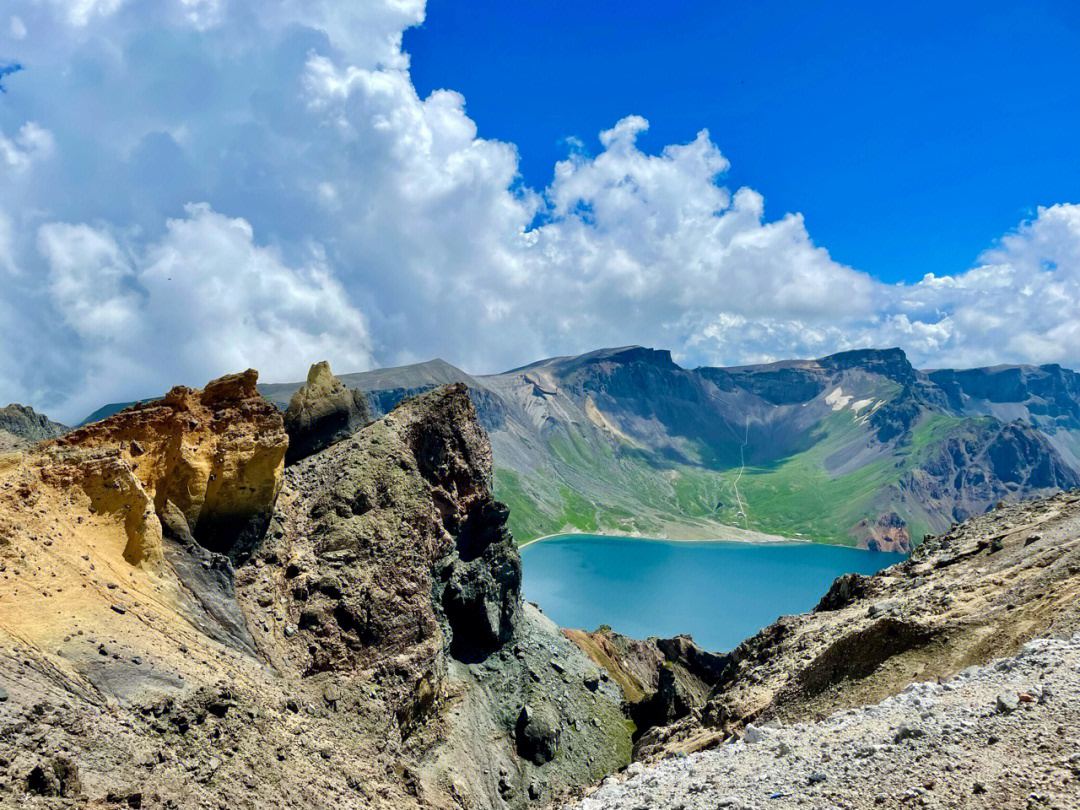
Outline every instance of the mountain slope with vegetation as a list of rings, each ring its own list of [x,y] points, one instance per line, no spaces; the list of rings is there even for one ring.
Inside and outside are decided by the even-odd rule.
[[[343,376],[342,381],[365,392],[374,413],[381,413],[401,399],[447,381],[467,384],[495,451],[495,491],[510,507],[510,528],[519,542],[565,530],[682,538],[751,538],[764,534],[906,551],[925,534],[940,531],[997,503],[1048,494],[1080,484],[1080,375],[1057,366],[918,371],[899,349],[851,351],[823,358],[744,367],[683,369],[665,351],[628,347],[544,360],[502,374],[473,377],[442,361]],[[269,398],[284,403],[298,383],[263,388]]]
[[[69,430],[67,426],[54,422],[44,415],[38,413],[28,406],[13,403],[0,409],[0,452],[26,448],[37,442],[59,437]]]

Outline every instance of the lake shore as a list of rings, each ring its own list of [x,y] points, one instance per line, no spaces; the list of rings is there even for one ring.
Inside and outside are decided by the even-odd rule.
[[[519,550],[539,542],[555,538],[570,537],[598,537],[616,539],[629,539],[668,542],[689,543],[738,542],[752,545],[793,544],[809,544],[815,542],[804,538],[790,538],[751,531],[734,527],[727,527],[733,530],[733,536],[723,537],[659,537],[634,533],[567,531],[558,532],[535,538],[518,545]]]

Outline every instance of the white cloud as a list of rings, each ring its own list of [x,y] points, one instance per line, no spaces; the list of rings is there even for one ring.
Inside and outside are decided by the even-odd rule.
[[[267,379],[301,378],[314,358],[328,358],[337,368],[366,368],[371,365],[369,337],[365,317],[349,303],[339,284],[330,276],[320,250],[312,246],[305,265],[286,265],[278,251],[255,243],[251,225],[242,219],[229,219],[204,204],[187,205],[185,217],[168,221],[164,237],[131,256],[108,231],[88,226],[51,223],[39,229],[39,248],[49,267],[49,291],[53,304],[78,337],[89,364],[90,390],[78,392],[73,405],[89,411],[98,399],[97,386],[132,397],[162,391],[178,381],[196,385],[225,372],[256,366]]]
[[[127,0],[50,0],[51,4],[59,15],[70,25],[76,27],[85,27],[94,17],[109,17],[120,9]]]
[[[112,336],[127,334],[139,327],[139,298],[132,284],[134,271],[120,247],[110,235],[85,225],[72,225],[53,223],[41,227],[39,231],[39,249],[49,262],[49,291],[60,313],[69,326],[84,337],[108,341]]]
[[[21,40],[25,38],[27,34],[27,29],[22,19],[18,16],[12,15],[9,25],[9,29],[11,37],[16,40]]]
[[[18,58],[31,66],[4,98],[8,138],[0,131],[0,270],[11,282],[0,289],[1,337],[16,361],[6,364],[0,399],[25,398],[71,419],[103,401],[152,394],[176,382],[200,383],[216,374],[255,364],[266,379],[299,378],[310,361],[327,357],[341,370],[442,356],[476,372],[500,370],[538,357],[634,342],[670,347],[687,364],[749,362],[870,345],[901,345],[924,365],[1027,361],[1080,364],[1080,207],[1054,205],[1006,236],[965,273],[890,286],[832,260],[811,238],[800,215],[767,214],[761,193],[721,185],[729,163],[706,131],[652,155],[638,148],[646,120],[629,115],[588,143],[572,137],[547,189],[522,187],[515,146],[480,137],[459,93],[443,89],[421,99],[411,81],[401,31],[424,20],[421,0],[230,2],[226,0],[48,0],[15,0],[12,10],[29,23]]]
[[[55,141],[51,132],[32,121],[24,124],[14,138],[8,139],[0,130],[0,178],[7,178],[27,172],[35,162],[45,159],[52,155],[55,148]]]
[[[911,288],[897,290],[895,297],[911,319],[917,345],[927,360],[944,365],[1011,362],[1077,364],[1080,359],[1080,206],[1060,204],[1038,210],[1035,219],[1022,223],[1015,232],[1003,236],[998,245],[981,254],[976,267],[955,276],[944,278],[927,277]]]

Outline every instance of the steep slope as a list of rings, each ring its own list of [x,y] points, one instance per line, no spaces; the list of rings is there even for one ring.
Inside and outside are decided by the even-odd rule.
[[[506,510],[490,494],[491,451],[464,386],[446,387],[409,401],[384,418],[285,469],[286,435],[281,413],[256,393],[253,371],[210,383],[204,390],[175,389],[161,401],[129,409],[27,454],[0,457],[0,806],[22,807],[34,802],[97,806],[310,808],[517,807],[608,773],[629,759],[631,728],[622,710],[622,692],[536,610],[520,601],[520,559],[505,526]]]

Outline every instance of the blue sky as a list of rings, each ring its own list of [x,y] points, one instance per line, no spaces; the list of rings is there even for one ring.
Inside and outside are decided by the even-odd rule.
[[[67,421],[81,418],[105,401],[130,400],[252,366],[270,381],[302,379],[312,361],[327,359],[341,373],[441,357],[475,374],[505,370],[545,357],[633,343],[668,348],[684,366],[752,363],[871,346],[901,346],[919,367],[1055,362],[1080,367],[1080,121],[1078,11],[1066,3],[993,4],[747,3],[456,3],[415,0],[10,0],[0,8],[0,65],[21,65],[3,74],[0,98],[0,402],[23,401]]]
[[[647,150],[688,139],[704,126],[732,165],[726,183],[758,189],[771,213],[801,211],[811,234],[838,261],[864,270],[885,281],[916,281],[927,272],[946,275],[971,264],[992,241],[1049,202],[1080,202],[1080,3],[1058,0],[1044,2],[758,3],[677,2],[659,14],[657,3],[559,0],[541,3],[429,1],[426,23],[405,33],[404,47],[411,54],[413,79],[421,95],[446,86],[464,93],[467,112],[485,135],[517,144],[524,183],[540,188],[550,183],[553,164],[567,153],[566,136],[576,136],[595,152],[597,133],[625,114],[643,115],[652,125],[640,142]]]

